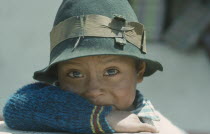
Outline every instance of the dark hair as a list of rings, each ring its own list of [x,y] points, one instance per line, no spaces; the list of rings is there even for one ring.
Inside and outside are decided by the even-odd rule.
[[[143,62],[141,61],[143,60],[137,59],[135,60],[136,68],[137,74],[141,68]]]

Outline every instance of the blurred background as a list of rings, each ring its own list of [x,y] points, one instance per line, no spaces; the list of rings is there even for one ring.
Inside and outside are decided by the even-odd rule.
[[[130,0],[131,3],[141,23],[145,25],[147,33],[148,51],[147,57],[161,62],[164,67],[164,71],[155,73],[152,77],[145,78],[142,84],[139,85],[139,88],[146,98],[150,99],[157,109],[179,127],[191,132],[210,133],[210,83],[210,0]],[[48,65],[50,48],[49,32],[51,31],[55,15],[62,0],[38,0],[34,1],[24,0],[0,0],[0,112],[2,116],[2,110],[5,103],[9,96],[21,87],[29,83],[34,82],[32,78],[33,72],[41,69]]]

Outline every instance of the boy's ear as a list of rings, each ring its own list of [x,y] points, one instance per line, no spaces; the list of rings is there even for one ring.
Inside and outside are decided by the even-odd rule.
[[[146,63],[144,61],[140,61],[142,62],[138,65],[137,76],[137,82],[140,83],[143,81],[143,76],[146,69]]]

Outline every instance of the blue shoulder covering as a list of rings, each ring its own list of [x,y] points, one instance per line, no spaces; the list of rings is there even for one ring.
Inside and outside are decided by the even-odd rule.
[[[36,83],[25,86],[20,89],[14,94],[13,94],[7,102],[3,110],[4,119],[8,127],[14,129],[32,131],[66,131],[76,133],[87,133],[104,132],[109,133],[114,131],[109,125],[106,121],[105,117],[111,110],[111,106],[103,106],[99,107],[92,104],[87,101],[87,100],[76,94],[71,92],[62,90],[55,86],[48,85],[43,83]],[[100,115],[96,116],[92,116],[98,114],[93,109],[100,109]],[[97,121],[95,120],[99,120],[99,123],[93,123]],[[92,118],[90,117],[96,117],[100,119]]]

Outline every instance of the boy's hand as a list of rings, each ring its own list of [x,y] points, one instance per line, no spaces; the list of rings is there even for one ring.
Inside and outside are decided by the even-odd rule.
[[[143,123],[139,120],[138,116],[130,112],[124,111],[111,111],[110,113],[106,118],[110,126],[117,132],[131,133],[144,132],[158,133],[159,132],[154,126],[144,123]]]

